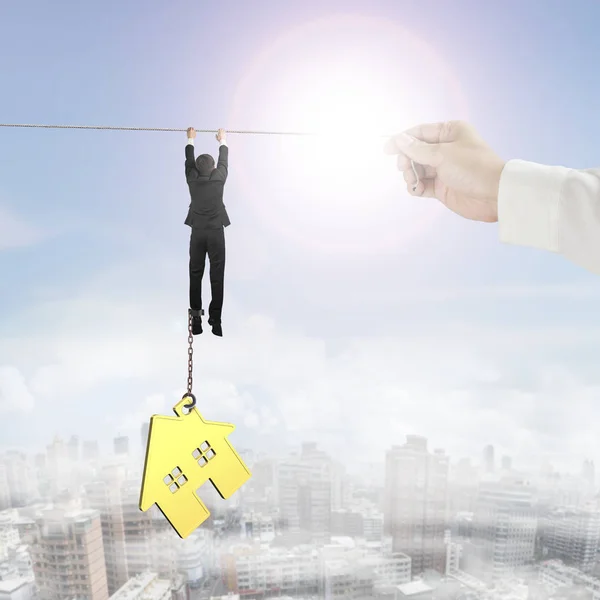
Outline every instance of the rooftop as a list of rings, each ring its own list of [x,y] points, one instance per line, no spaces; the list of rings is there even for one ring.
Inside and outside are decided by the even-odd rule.
[[[27,579],[21,578],[17,578],[13,579],[5,580],[0,580],[0,593],[11,594],[30,583]]]
[[[161,600],[170,589],[170,581],[159,579],[157,573],[145,572],[131,579],[114,594],[110,598],[110,600]]]
[[[422,581],[413,581],[408,583],[397,586],[397,589],[405,596],[410,596],[433,591],[433,588],[424,582]]]

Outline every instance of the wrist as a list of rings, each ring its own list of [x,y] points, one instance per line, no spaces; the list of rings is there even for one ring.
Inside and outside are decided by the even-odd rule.
[[[502,178],[502,174],[506,165],[506,161],[499,159],[492,166],[490,170],[490,188],[489,195],[493,202],[495,206],[497,206],[499,194],[501,178]]]

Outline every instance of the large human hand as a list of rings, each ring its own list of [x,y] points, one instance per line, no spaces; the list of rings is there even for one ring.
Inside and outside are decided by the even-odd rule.
[[[452,211],[466,218],[478,221],[493,222],[498,220],[497,200],[500,179],[505,163],[483,140],[471,125],[462,121],[450,121],[419,125],[391,138],[387,143],[385,149],[388,154],[398,154],[398,169],[403,171],[410,195],[436,198]],[[415,187],[417,181],[411,166],[411,159],[414,163],[420,180]]]

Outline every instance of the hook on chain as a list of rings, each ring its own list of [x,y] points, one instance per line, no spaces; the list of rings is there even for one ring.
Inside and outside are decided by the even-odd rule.
[[[187,409],[190,410],[196,406],[196,398],[194,394],[192,393],[185,393],[182,398],[183,400],[187,397],[191,398],[191,402],[182,406]]]

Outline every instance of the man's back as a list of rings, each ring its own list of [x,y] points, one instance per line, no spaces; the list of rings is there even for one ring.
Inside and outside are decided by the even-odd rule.
[[[208,229],[215,229],[231,225],[223,200],[224,188],[228,173],[228,148],[224,143],[220,146],[217,167],[208,175],[200,175],[194,156],[194,146],[189,143],[186,147],[186,159],[185,166],[186,178],[190,192],[191,202],[185,224],[193,228]]]

